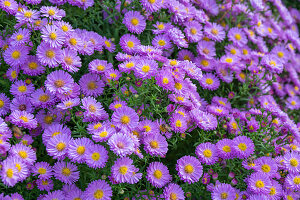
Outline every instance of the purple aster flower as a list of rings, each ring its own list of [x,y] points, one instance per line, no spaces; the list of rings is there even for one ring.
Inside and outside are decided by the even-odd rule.
[[[179,28],[174,28],[176,27],[169,29],[167,33],[169,37],[173,42],[173,43],[179,47],[186,48],[188,48],[188,43],[185,39],[185,36]]]
[[[167,184],[172,180],[172,178],[167,167],[160,162],[154,162],[150,163],[147,169],[147,180],[154,186],[158,188],[161,188]]]
[[[84,121],[95,121],[104,120],[108,118],[108,115],[102,106],[103,105],[99,102],[97,102],[95,98],[91,97],[86,97],[82,99],[82,104],[84,105],[80,107],[85,110],[84,115]]]
[[[43,40],[43,42],[47,43],[50,47],[55,48],[61,47],[64,44],[65,40],[65,36],[64,32],[57,27],[58,26],[52,25],[46,25],[46,26],[42,28],[41,33],[42,34],[41,37]]]
[[[219,183],[214,187],[212,192],[211,194],[211,198],[215,200],[229,200],[234,199],[236,198],[235,191],[235,190],[231,185],[223,183]]]
[[[137,60],[133,59],[126,61],[118,65],[120,72],[130,73],[130,72],[135,70],[137,62]]]
[[[55,96],[49,92],[42,89],[38,89],[32,93],[31,96],[31,101],[32,103],[35,107],[46,108],[55,103]]]
[[[120,42],[119,43],[121,47],[124,52],[130,54],[135,53],[136,49],[136,47],[140,45],[141,44],[139,39],[135,36],[130,34],[125,34],[120,38]]]
[[[4,185],[12,187],[13,186],[19,181],[19,176],[18,178],[17,171],[18,171],[14,164],[15,163],[10,162],[6,159],[1,163],[2,167],[1,171],[0,172],[1,179]]]
[[[295,174],[300,173],[300,153],[298,152],[294,152],[295,151],[287,153],[286,153],[283,158],[283,162],[282,162],[284,169],[288,170],[290,173],[294,173]]]
[[[215,55],[216,57],[215,43],[210,41],[200,41],[199,43],[198,41],[197,48],[197,52],[201,55],[208,59],[212,59]]]
[[[1,0],[0,3],[0,8],[2,9],[9,14],[10,14],[14,15],[18,10],[18,5],[16,1],[12,0]]]
[[[292,110],[298,110],[300,107],[300,98],[298,96],[294,96],[292,97],[288,97],[286,100],[286,107]]]
[[[102,180],[97,180],[90,183],[89,184],[84,193],[84,198],[82,199],[91,200],[95,200],[99,199],[104,200],[110,200],[113,194],[112,195],[112,190],[110,186],[106,181]]]
[[[31,101],[29,97],[23,96],[19,96],[15,98],[11,101],[10,108],[12,111],[16,110],[23,111],[27,111],[25,112],[31,113],[34,109],[31,103]]]
[[[209,113],[205,112],[202,111],[197,109],[193,109],[191,112],[192,117],[199,128],[203,129],[204,130],[213,130],[217,128],[218,122],[216,118],[216,117]]]
[[[44,191],[44,190],[48,192],[50,192],[53,188],[54,187],[53,180],[51,179],[39,179],[36,181],[37,187],[40,191]]]
[[[12,45],[8,47],[3,54],[4,61],[9,65],[13,67],[18,67],[24,64],[26,61],[27,60],[30,48],[28,46],[22,45],[16,46]]]
[[[113,68],[112,64],[107,62],[106,60],[102,60],[96,59],[92,61],[89,64],[89,71],[92,73],[97,74],[101,74],[108,70],[112,69]]]
[[[58,28],[64,32],[66,36],[67,36],[75,32],[70,23],[69,22],[59,21],[55,21],[54,23]]]
[[[196,150],[196,154],[199,159],[202,163],[204,163],[208,165],[211,165],[217,162],[218,158],[217,150],[215,145],[209,142],[205,142],[207,143],[202,143],[197,146]]]
[[[132,138],[125,134],[121,133],[115,133],[117,134],[113,134],[109,139],[108,142],[107,142],[110,147],[111,150],[117,155],[123,157],[129,155],[130,155],[135,151],[134,144]]]
[[[44,65],[48,65],[51,68],[57,67],[62,61],[62,50],[59,48],[54,48],[45,42],[41,42],[41,43],[37,48],[37,54],[36,54],[40,63]]]
[[[95,74],[88,73],[88,74],[83,75],[79,81],[79,84],[84,95],[89,96],[97,97],[98,96],[102,94],[104,89],[104,82],[100,79],[99,75]]]
[[[7,114],[10,108],[10,100],[4,93],[0,93],[0,116],[3,116]]]
[[[228,139],[221,139],[223,140],[219,140],[216,144],[217,152],[218,152],[218,156],[224,159],[230,159],[234,157],[235,155],[232,148],[232,142],[233,144],[232,140]]]
[[[66,36],[65,40],[65,44],[69,49],[77,51],[81,51],[82,50],[84,45],[83,41],[80,37],[80,35],[74,32],[71,33],[67,35]]]
[[[271,183],[272,185],[268,194],[268,198],[272,200],[276,200],[280,199],[280,198],[282,195],[282,187],[277,181],[273,180],[271,180]]]
[[[213,59],[208,59],[203,56],[199,56],[194,59],[194,63],[195,63],[197,67],[204,71],[209,72],[214,70],[217,65],[217,62]]]
[[[119,79],[122,75],[118,70],[114,69],[109,69],[111,70],[107,70],[104,75],[106,76],[102,77],[105,79],[107,83],[111,83],[111,81],[118,81]]]
[[[46,17],[50,19],[51,20],[55,20],[53,19],[60,20],[61,20],[63,16],[64,18],[66,14],[64,10],[60,9],[56,8],[58,7],[50,6],[42,6],[40,10],[40,13],[41,11],[43,17]]]
[[[211,23],[213,24],[207,24],[204,28],[204,32],[205,34],[208,38],[219,42],[225,39],[226,34],[223,27],[220,25],[216,23]]]
[[[82,65],[81,60],[82,59],[78,56],[76,51],[66,48],[62,50],[62,63],[61,61],[62,68],[72,73],[77,72],[81,66]]]
[[[252,117],[250,121],[247,121],[247,127],[248,131],[252,133],[252,132],[256,132],[259,128],[259,123],[255,120],[256,119]]]
[[[233,80],[233,74],[231,70],[230,70],[228,66],[221,65],[217,65],[219,66],[216,66],[216,73],[221,80],[227,83],[231,83]]]
[[[14,163],[12,164],[16,167],[17,171],[16,175],[18,176],[18,180],[21,181],[25,180],[30,174],[29,169],[30,163],[23,162],[25,161],[20,158],[15,156],[11,156],[7,158],[6,161],[9,162]]]
[[[172,76],[172,72],[169,70],[163,68],[163,69],[160,70],[155,77],[156,81],[156,84],[164,89],[168,90],[172,90],[175,86],[175,84],[174,80]]]
[[[143,60],[139,60],[136,66],[135,70],[135,74],[138,78],[145,79],[150,79],[151,76],[155,76],[153,75],[156,74],[158,66],[157,62],[153,60],[145,59],[141,59]]]
[[[37,176],[41,179],[50,179],[52,176],[53,175],[52,166],[48,165],[50,164],[46,162],[39,162],[35,163],[31,170],[32,170],[32,171],[34,175],[39,175]]]
[[[28,9],[25,7],[26,8],[22,8],[21,11],[17,12],[15,16],[17,20],[20,24],[30,23],[31,25],[35,20],[39,19],[40,15],[40,12],[35,10],[32,10]]]
[[[173,45],[172,44],[169,38],[166,34],[161,34],[163,35],[157,35],[153,38],[152,43],[153,46],[160,49],[171,49]]]
[[[135,168],[132,164],[133,162],[130,158],[126,157],[122,158],[118,158],[115,162],[113,166],[111,168],[111,173],[113,180],[117,182],[118,183],[124,183],[129,181],[131,177],[133,172],[135,173]]]
[[[45,71],[45,67],[41,65],[41,64],[38,60],[36,56],[33,56],[29,55],[27,61],[24,65],[21,65],[21,69],[23,70],[23,73],[31,76],[35,76],[43,74]]]
[[[132,130],[137,127],[139,120],[139,118],[137,114],[133,109],[126,106],[116,110],[113,114],[112,117],[112,123],[117,127],[121,129],[130,130]]]
[[[254,144],[252,140],[246,136],[237,136],[239,137],[235,137],[232,142],[232,147],[235,153],[238,158],[243,159],[247,158],[254,153],[255,148]]]
[[[229,40],[233,42],[233,44],[234,44],[241,47],[247,44],[247,38],[244,32],[240,29],[236,27],[229,29],[228,36]]]
[[[92,145],[87,149],[85,155],[84,153],[85,159],[85,161],[89,167],[96,168],[101,168],[105,167],[105,165],[109,157],[108,158],[108,153],[106,149],[102,146],[98,144],[94,144],[96,145]]]
[[[282,64],[281,59],[279,59],[276,55],[272,54],[267,54],[269,55],[265,55],[262,57],[261,64],[263,65],[269,70],[271,71],[269,72],[278,73],[278,74],[281,73],[283,70],[283,62]]]
[[[257,173],[258,172],[265,174],[269,177],[271,178],[275,176],[277,172],[278,169],[277,164],[275,160],[269,157],[264,156],[257,159],[256,160],[256,165],[254,169]]]
[[[201,86],[205,89],[211,90],[215,90],[219,88],[220,84],[220,81],[219,80],[214,74],[210,73],[205,73],[207,74],[203,74],[203,75],[199,82]]]
[[[163,191],[163,195],[166,200],[181,200],[185,199],[184,192],[180,186],[174,183],[170,183],[169,185],[165,187]]]
[[[47,77],[47,80],[45,81],[45,85],[48,91],[52,93],[53,94],[62,94],[66,93],[70,90],[72,89],[74,81],[70,74],[62,70],[52,71]]]
[[[36,155],[35,151],[31,148],[22,144],[17,144],[13,146],[12,146],[10,150],[10,155],[13,156],[17,156],[15,157],[19,158],[27,164],[29,165],[33,164],[36,160]]]
[[[178,60],[182,60],[183,62],[183,60],[194,61],[195,56],[194,55],[191,51],[184,49],[183,49],[179,51],[177,57],[178,55]]]
[[[11,198],[14,200],[24,200],[24,199],[21,194],[17,193],[13,193],[12,195],[11,193]]]
[[[188,182],[190,184],[199,181],[202,175],[203,169],[203,168],[199,160],[196,158],[192,156],[184,156],[177,160],[176,169],[178,172],[178,174],[180,177],[184,182]]]
[[[108,125],[104,126],[93,132],[92,139],[96,142],[102,142],[107,141],[115,132],[116,134],[116,129],[110,126],[111,125]]]
[[[72,108],[79,105],[80,103],[80,99],[78,98],[73,98],[75,99],[70,99],[64,100],[60,103],[57,104],[57,108],[63,110],[71,109]]]
[[[203,35],[202,30],[201,32],[202,28],[202,25],[198,22],[194,20],[194,21],[189,22],[186,24],[186,28],[184,30],[185,33],[187,38],[190,42],[198,42],[202,39]]]
[[[54,137],[50,138],[46,145],[46,149],[47,153],[55,159],[62,160],[66,157],[66,156],[71,138],[72,137],[68,134],[64,134],[60,133]]]
[[[168,150],[168,144],[165,138],[165,137],[158,133],[149,133],[144,136],[143,141],[144,147],[146,152],[153,156],[158,156],[165,157],[166,154]]]
[[[144,9],[150,13],[159,11],[162,7],[163,9],[164,4],[163,0],[140,0],[140,2]]]
[[[288,174],[285,180],[285,183],[288,188],[298,191],[300,190],[300,177],[299,173],[297,174]]]
[[[108,50],[108,51],[112,53],[113,52],[115,51],[115,44],[110,40],[112,39],[106,39],[108,38],[104,37],[104,48]]]
[[[26,82],[22,80],[17,80],[19,81],[15,81],[12,85],[10,90],[11,94],[15,95],[13,96],[17,96],[26,95],[27,96],[31,94],[34,90],[34,85],[32,84],[26,84]]]
[[[82,138],[78,138],[70,141],[68,149],[68,157],[72,160],[70,161],[81,163],[83,162],[85,157],[86,151],[93,143],[90,139],[84,137]]]
[[[177,133],[184,133],[187,129],[187,123],[185,117],[180,114],[173,114],[170,119],[170,125],[173,131]]]
[[[18,81],[18,76],[20,72],[20,68],[18,67],[12,67],[8,68],[8,69],[5,75],[6,75],[8,79],[12,82],[16,81],[17,79]]]
[[[9,118],[11,122],[17,126],[19,126],[30,129],[33,129],[37,127],[37,121],[34,117],[34,115],[25,111],[14,110],[10,115]]]
[[[272,185],[270,179],[266,174],[262,173],[252,173],[248,179],[247,180],[248,189],[253,192],[255,193],[266,194],[270,191]]]
[[[130,32],[139,34],[143,32],[146,27],[146,21],[144,17],[144,16],[141,15],[140,12],[136,11],[129,11],[125,13],[123,20],[123,22]]]
[[[218,116],[225,117],[229,115],[229,113],[228,109],[222,106],[213,105],[209,105],[208,107],[207,105],[207,111],[212,114],[216,116]]]
[[[75,186],[73,186],[75,187],[70,190],[71,191],[65,192],[65,199],[68,200],[82,200],[84,196],[82,195],[84,194],[83,191]]]
[[[59,180],[67,184],[71,184],[75,182],[79,179],[79,172],[76,165],[73,164],[69,162],[59,161],[61,162],[56,162],[53,167],[54,177]]]
[[[53,200],[51,199],[64,200],[65,198],[65,196],[63,192],[59,190],[55,190],[55,191],[50,192],[44,196],[42,200]]]
[[[157,21],[153,26],[157,29],[153,30],[152,30],[154,34],[162,34],[166,33],[169,29],[173,27],[174,26],[170,23],[165,23]]]
[[[25,29],[20,29],[11,36],[11,39],[10,44],[14,46],[22,45],[28,42],[29,42],[30,38],[30,32],[29,30],[24,28]]]
[[[121,109],[127,106],[127,102],[125,101],[124,101],[118,100],[120,101],[115,101],[109,105],[109,109],[113,110],[114,112],[118,109]]]

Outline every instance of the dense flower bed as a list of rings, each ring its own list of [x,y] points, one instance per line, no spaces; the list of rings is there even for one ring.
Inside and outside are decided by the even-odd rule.
[[[300,78],[299,33],[300,11],[290,6],[298,6],[297,1],[265,0],[234,1],[206,0],[84,0],[0,0],[0,153],[0,200],[34,199],[51,200],[165,199],[170,200],[192,199],[237,200],[241,199],[258,200],[300,199]]]

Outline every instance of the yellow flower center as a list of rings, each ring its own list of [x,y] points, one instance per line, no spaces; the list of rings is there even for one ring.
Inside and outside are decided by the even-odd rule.
[[[179,96],[175,98],[177,99],[175,100],[180,101],[184,101],[184,97]]]
[[[160,46],[165,46],[166,44],[167,43],[163,40],[159,40],[158,43]]]
[[[244,143],[240,143],[238,146],[238,148],[242,151],[246,151],[247,149],[247,145]]]
[[[49,39],[55,40],[57,37],[56,33],[52,32],[53,33],[50,33],[49,37],[51,38]]]
[[[163,78],[163,81],[161,81],[165,84],[168,84],[169,83],[169,79],[167,78]]]
[[[21,169],[21,165],[17,163],[15,166],[18,170],[20,172],[22,168]]]
[[[37,69],[38,65],[36,62],[29,62],[28,64],[28,68],[32,70],[33,70]]]
[[[16,40],[19,41],[23,39],[25,37],[21,34],[19,34],[16,36]]]
[[[77,40],[75,38],[71,38],[69,41],[70,44],[74,46],[77,44]]]
[[[94,196],[95,199],[103,199],[101,198],[105,195],[104,194],[103,190],[99,190],[99,189],[95,191],[93,196]]]
[[[106,131],[104,131],[100,133],[99,136],[102,137],[102,138],[107,136],[108,132]]]
[[[296,105],[296,101],[292,100],[294,101],[291,101],[291,105],[295,106]]]
[[[236,34],[235,37],[235,39],[239,41],[240,39],[241,41],[241,35],[240,34]]]
[[[105,68],[106,67],[102,65],[98,65],[100,66],[97,66],[97,70],[99,71],[103,71]]]
[[[275,66],[276,66],[276,62],[274,61],[270,61],[269,64]]]
[[[212,151],[208,149],[207,149],[203,151],[203,155],[207,158],[210,158],[212,155]]]
[[[197,31],[195,28],[191,28],[190,31],[191,34],[194,35],[198,32]]]
[[[209,49],[205,48],[201,51],[205,54],[209,54],[210,50],[209,52]]]
[[[19,92],[26,92],[27,91],[27,87],[23,85],[21,86],[19,86],[18,89]]]
[[[290,160],[290,165],[294,167],[297,167],[298,165],[298,161],[297,160],[293,158],[293,159]]]
[[[222,150],[227,153],[230,152],[231,152],[231,147],[226,145],[226,146],[223,147]]]
[[[67,32],[69,30],[68,26],[64,25],[60,28],[65,32]]]
[[[178,199],[176,194],[172,192],[170,195],[170,200],[178,200]]]
[[[277,54],[279,58],[282,58],[284,55],[284,53],[282,52],[278,52]]]
[[[218,30],[216,29],[212,29],[211,32],[213,35],[217,35],[218,34]]]
[[[227,199],[228,197],[228,193],[224,192],[222,192],[221,195],[221,199]]]
[[[154,174],[153,174],[155,178],[160,179],[162,176],[162,172],[159,170],[155,170]]]
[[[127,45],[129,48],[133,48],[134,47],[134,43],[131,41],[129,41],[128,40]]]
[[[85,147],[83,146],[79,146],[76,151],[78,151],[76,152],[80,155],[83,155],[85,152]]]
[[[40,94],[39,101],[43,102],[47,102],[48,101],[50,97],[48,95],[44,94],[42,95],[41,96]]]
[[[271,169],[269,165],[265,164],[264,165],[263,164],[261,168],[262,170],[262,171],[267,173],[271,171]]]
[[[96,108],[94,105],[89,105],[89,108],[88,108],[90,112],[96,112],[97,109]]]
[[[156,1],[157,0],[148,0],[149,3],[154,4]]]
[[[177,65],[177,61],[176,60],[172,60],[171,62],[170,60],[170,65],[173,66]]]
[[[59,79],[60,80],[56,80],[54,83],[54,85],[58,88],[60,88],[64,86],[65,84],[65,82],[63,80]]]
[[[178,119],[175,123],[176,127],[182,127],[182,122],[179,120]]]
[[[128,170],[127,166],[122,166],[119,168],[119,172],[123,175],[125,175],[126,174]]]
[[[42,185],[48,185],[48,180],[44,180],[46,181],[42,180]]]
[[[55,57],[55,52],[52,50],[47,50],[46,53],[46,57],[50,58],[51,59]]]
[[[13,176],[13,171],[10,167],[6,172],[6,174],[8,178],[12,178]]]
[[[203,59],[202,61],[201,59],[201,65],[204,65],[202,66],[207,67],[209,64],[208,60]]]
[[[48,115],[44,117],[44,122],[47,124],[51,124],[53,120],[53,117],[49,115]]]
[[[11,5],[12,4],[8,1],[4,1],[4,5],[7,7],[10,7]]]
[[[150,66],[149,65],[145,65],[142,67],[142,71],[146,73],[149,72],[150,68]]]
[[[294,200],[294,198],[292,196],[288,195],[287,196],[287,200]]]
[[[71,174],[71,170],[68,168],[66,167],[62,169],[62,174],[65,176],[70,176]]]
[[[190,174],[194,172],[194,167],[191,165],[189,164],[185,166],[184,169],[186,173]]]
[[[131,21],[131,24],[135,26],[139,24],[139,20],[137,18],[133,18]]]
[[[21,52],[16,50],[11,54],[11,55],[13,59],[19,59],[21,55]]]
[[[20,116],[20,118],[18,118],[24,122],[28,122],[30,120],[25,116]]]
[[[51,16],[55,15],[55,11],[51,9],[48,11],[49,16],[50,15]]]
[[[63,151],[65,149],[66,145],[65,143],[61,142],[60,142],[56,145],[56,149],[59,151]]]
[[[97,152],[93,153],[91,156],[92,160],[97,161],[100,159],[100,154]]]
[[[99,87],[97,85],[94,81],[92,81],[88,83],[88,88],[89,90],[93,90]]]
[[[175,87],[177,90],[181,90],[183,86],[182,85],[181,83],[177,82],[176,84],[175,82]]]
[[[45,174],[46,173],[46,169],[44,168],[39,168],[38,171],[39,174]]]
[[[150,146],[154,149],[158,148],[158,142],[154,140],[155,141],[151,141],[150,144]]]
[[[0,108],[4,107],[4,101],[0,99]]]
[[[276,190],[273,186],[270,190],[269,194],[272,195],[272,196],[276,194]]]
[[[263,188],[264,186],[264,182],[260,180],[258,180],[255,185],[257,188]]]
[[[123,124],[128,124],[130,121],[130,117],[126,115],[124,115],[123,117],[122,115],[121,122]]]
[[[33,12],[28,11],[24,13],[24,16],[27,18],[31,18],[33,14],[31,13]]]
[[[269,33],[272,33],[273,31],[273,29],[269,27],[268,29]]]
[[[19,151],[18,155],[23,159],[26,159],[28,156],[26,151]]]
[[[212,85],[214,81],[212,80],[214,79],[208,78],[207,78],[205,82],[207,83],[205,84]]]
[[[231,58],[227,58],[226,57],[225,62],[230,63],[234,62],[233,61],[233,59]]]
[[[111,47],[111,43],[107,40],[106,39],[105,44],[107,47]]]
[[[64,60],[66,64],[71,65],[73,64],[73,59],[70,57],[65,57]]]
[[[163,30],[164,28],[164,24],[160,24],[156,27],[160,30]]]
[[[134,65],[134,63],[130,62],[126,64],[126,68],[132,68]]]

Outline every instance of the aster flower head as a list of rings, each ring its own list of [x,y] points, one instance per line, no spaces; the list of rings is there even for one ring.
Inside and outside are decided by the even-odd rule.
[[[120,133],[116,133],[111,136],[108,141],[108,145],[109,145],[111,150],[117,155],[121,156],[122,157],[132,154],[135,150],[134,147],[134,143],[131,137],[130,137],[126,134]]]
[[[71,138],[71,136],[67,134],[64,134],[60,133],[54,137],[50,138],[46,145],[46,150],[48,154],[54,158],[59,160],[63,160],[66,156]]]
[[[25,44],[25,43],[29,42],[30,38],[30,31],[28,29],[22,28],[24,29],[20,29],[14,33],[11,37],[11,42],[10,40],[11,45],[12,45],[16,46]]]
[[[9,118],[11,122],[17,126],[19,126],[30,129],[33,129],[37,127],[37,121],[34,117],[34,115],[25,111],[15,110],[10,114]]]
[[[244,159],[248,157],[254,153],[255,148],[254,144],[252,140],[246,136],[237,136],[239,137],[235,137],[232,142],[233,143],[232,146],[233,149],[236,154],[237,157],[241,159]]]
[[[91,73],[98,74],[103,74],[104,72],[113,68],[112,64],[107,62],[106,60],[102,60],[96,59],[92,61],[89,64],[89,70]]]
[[[79,179],[79,172],[76,165],[73,164],[69,162],[68,162],[59,161],[55,163],[53,167],[54,177],[62,182],[67,184],[71,184],[75,182]]]
[[[211,195],[212,199],[216,200],[220,200],[227,199],[225,200],[236,199],[235,190],[231,185],[223,183],[219,183],[214,187],[212,192]]]
[[[84,137],[82,138],[78,138],[70,141],[68,149],[68,156],[73,162],[77,162],[80,163],[84,162],[85,155],[87,150],[93,143],[90,139]]]
[[[95,200],[99,199],[103,200],[107,200],[111,199],[112,195],[112,190],[110,186],[106,181],[102,180],[97,180],[92,182],[88,185],[88,186],[84,192],[83,197],[84,195],[84,199]]]
[[[2,168],[0,173],[1,179],[4,184],[8,186],[13,186],[19,181],[19,177],[17,175],[17,169],[13,163],[11,162],[7,162],[7,159],[0,164],[2,164]]]
[[[166,200],[182,199],[186,199],[185,198],[184,192],[180,186],[174,183],[170,183],[169,185],[165,187],[163,191],[163,195]]]
[[[193,109],[191,112],[191,115],[193,119],[199,128],[203,129],[204,130],[213,130],[217,128],[218,122],[215,116],[209,113],[205,112],[202,111],[197,109]]]
[[[211,165],[217,162],[218,158],[218,154],[215,145],[209,142],[205,142],[207,143],[202,143],[197,146],[196,149],[196,154],[200,161],[203,163],[208,164],[206,165]]]
[[[56,107],[61,110],[65,110],[70,109],[74,107],[79,105],[80,103],[80,99],[78,98],[73,98],[75,99],[70,98],[70,99],[63,100],[60,104],[59,102]]]
[[[21,111],[25,111],[29,113],[30,113],[34,110],[29,97],[25,96],[21,95],[23,96],[19,96],[13,99],[10,105],[10,108],[12,111],[17,110]]]
[[[231,28],[228,33],[228,37],[230,41],[231,41],[236,45],[241,47],[247,44],[247,38],[244,32],[240,29],[236,27],[232,28]]]
[[[55,48],[61,47],[64,44],[65,40],[65,36],[64,32],[57,27],[58,26],[52,25],[46,25],[46,26],[42,28],[41,32],[42,34],[41,36],[44,42],[48,44],[49,44],[50,47]]]
[[[210,73],[205,73],[207,74],[203,74],[203,75],[199,82],[201,86],[205,89],[212,90],[216,90],[220,86],[220,82],[219,80],[214,74]]]
[[[41,191],[45,191],[44,190],[48,192],[53,189],[54,183],[53,185],[53,180],[51,179],[37,179],[36,184],[37,184],[37,188]]]
[[[25,145],[21,144],[17,144],[13,146],[12,146],[10,150],[10,155],[13,156],[17,156],[15,157],[19,158],[27,164],[31,165],[32,164],[36,161],[36,152],[31,148]]]
[[[37,56],[40,63],[44,65],[47,65],[52,68],[56,67],[61,63],[62,59],[62,51],[60,48],[56,48],[52,47],[47,43],[45,42],[41,42],[39,46],[37,48]]]
[[[184,30],[185,33],[187,38],[190,42],[198,42],[202,39],[203,35],[202,30],[202,25],[198,22],[194,20],[194,21],[189,22],[186,24],[186,28]]]
[[[45,67],[41,65],[41,64],[38,60],[36,56],[33,56],[29,55],[27,61],[24,65],[21,65],[21,69],[23,70],[23,73],[31,76],[35,76],[43,74],[45,70]]]
[[[82,65],[81,60],[82,59],[78,56],[76,51],[71,49],[66,48],[62,50],[62,58],[61,62],[62,68],[72,73],[77,72],[81,66]]]
[[[262,194],[268,194],[271,188],[271,183],[270,179],[267,175],[263,173],[258,173],[258,172],[256,173],[252,173],[248,179],[248,189],[253,192],[257,194],[259,193]]]
[[[51,178],[53,174],[52,168],[53,167],[48,164],[50,163],[44,162],[37,162],[37,164],[36,162],[32,168],[32,173],[33,171],[34,175],[39,175],[37,176],[41,179],[45,179],[43,180]]]
[[[164,186],[172,180],[172,178],[167,167],[161,163],[159,162],[153,162],[151,163],[150,163],[147,169],[147,180],[153,185],[158,188],[162,188]]]
[[[47,76],[47,80],[45,81],[45,85],[48,91],[53,94],[62,94],[67,93],[70,89],[71,91],[74,81],[70,74],[62,70],[57,70],[52,72]]]
[[[201,177],[203,172],[203,168],[199,160],[196,158],[192,156],[184,156],[177,160],[176,169],[178,172],[178,174],[180,177],[184,182],[188,182],[190,184],[199,181]]]
[[[12,0],[1,0],[0,3],[0,8],[4,10],[6,12],[10,14],[14,14],[16,13],[18,9],[18,5],[16,1]]]
[[[295,151],[287,153],[286,153],[283,158],[284,161],[282,162],[284,169],[288,170],[290,173],[294,173],[295,174],[300,173],[300,153],[298,152],[293,152]]]
[[[127,102],[125,101],[124,101],[118,100],[120,101],[115,101],[109,105],[109,108],[114,111],[116,111],[116,110],[124,107],[127,106]]]
[[[50,19],[51,20],[60,20],[63,18],[61,17],[65,17],[66,14],[64,10],[60,9],[56,8],[58,7],[50,6],[42,6],[40,10],[40,13],[41,11],[43,17],[46,17]]]
[[[162,35],[157,35],[153,38],[152,43],[153,46],[160,49],[167,50],[172,48],[173,46],[169,38],[166,34],[160,34]]]
[[[125,106],[126,107],[122,107],[114,112],[112,116],[112,123],[117,127],[121,129],[130,130],[132,130],[137,127],[139,120],[139,118],[135,110],[129,107]]]
[[[197,48],[197,52],[201,55],[205,57],[207,59],[212,59],[215,55],[216,57],[215,43],[211,41],[200,41],[199,43],[198,41]]]
[[[29,95],[34,91],[34,85],[30,83],[31,84],[26,84],[26,82],[22,80],[17,80],[19,81],[15,81],[12,85],[10,89],[11,94],[15,95],[13,96],[17,96],[20,95],[18,96],[24,95],[28,96]]]
[[[143,138],[144,148],[146,152],[153,156],[159,156],[164,157],[166,154],[168,150],[168,144],[165,138],[165,137],[158,133],[148,133],[150,134],[146,134]]]
[[[173,131],[177,133],[184,133],[187,129],[187,123],[185,117],[180,114],[173,114],[170,120],[170,125]]]
[[[156,74],[158,66],[157,62],[153,60],[145,59],[141,60],[139,60],[136,66],[135,71],[136,76],[144,80],[149,78],[155,74]]]
[[[125,158],[118,158],[115,162],[111,169],[111,174],[115,182],[116,181],[118,183],[122,183],[129,182],[129,181],[131,177],[133,172],[135,172],[135,168],[132,164],[133,162],[134,161],[127,157],[123,157]]]
[[[144,9],[150,13],[159,11],[162,7],[163,9],[164,4],[163,0],[140,0],[141,3]]]
[[[204,27],[204,32],[205,34],[208,38],[219,42],[225,39],[226,34],[223,27],[221,25],[214,23],[210,24],[209,24]]]
[[[10,100],[4,93],[0,93],[0,116],[6,115],[8,112],[10,108]]]
[[[285,180],[285,182],[286,186],[294,190],[299,191],[300,189],[300,177],[299,173],[297,174],[288,174]]]
[[[279,60],[279,58],[275,56],[277,55],[269,54],[268,55],[264,55],[262,59],[261,64],[263,65],[269,70],[274,73],[281,73],[283,70],[283,64],[281,60],[280,58]]]
[[[123,22],[130,32],[139,34],[143,32],[146,26],[146,21],[144,17],[144,16],[141,15],[140,12],[136,11],[129,11],[125,13],[123,20]]]
[[[104,125],[100,128],[92,133],[93,135],[92,134],[92,139],[96,142],[102,142],[107,141],[115,132],[116,134],[116,129],[107,124],[105,125]]]
[[[139,39],[135,36],[130,34],[125,34],[120,38],[120,42],[119,42],[121,47],[124,52],[130,54],[135,53],[136,49],[136,47],[140,45],[141,44]]]
[[[25,8],[21,9],[21,11],[17,12],[15,16],[18,22],[20,22],[20,24],[31,23],[32,23],[36,20],[39,19],[40,15],[40,12],[38,11]]]
[[[257,173],[258,172],[265,174],[271,178],[275,176],[277,172],[278,169],[277,164],[275,160],[269,157],[263,156],[265,157],[261,157],[257,159],[256,160],[256,165],[254,169]]]
[[[96,168],[101,168],[105,167],[105,165],[108,159],[108,153],[106,149],[101,145],[97,144],[93,145],[92,145],[87,149],[85,154],[84,155],[85,162],[86,162],[89,167]]]
[[[41,88],[36,90],[31,94],[31,100],[32,104],[36,107],[44,108],[48,107],[54,103],[56,102],[55,95],[51,94],[49,91],[45,91]]]
[[[97,74],[93,74],[90,73],[83,75],[79,81],[79,85],[81,86],[81,90],[82,90],[84,95],[88,96],[92,96],[96,97],[102,94],[104,89],[103,90],[104,84],[104,83]]]
[[[30,49],[28,46],[23,45],[19,45],[15,46],[16,45],[10,45],[5,51],[3,54],[4,61],[9,65],[13,67],[18,67],[24,64],[26,61],[27,60]]]
[[[221,139],[223,140],[219,140],[216,145],[218,154],[219,156],[220,157],[224,159],[229,159],[233,158],[235,154],[234,153],[232,146],[232,140],[228,139]]]

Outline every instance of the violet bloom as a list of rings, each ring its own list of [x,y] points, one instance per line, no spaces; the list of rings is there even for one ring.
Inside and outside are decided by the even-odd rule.
[[[203,168],[200,162],[197,158],[190,156],[184,156],[177,160],[176,169],[178,172],[178,174],[180,177],[184,182],[188,182],[190,184],[199,181],[202,175],[203,169]]]

